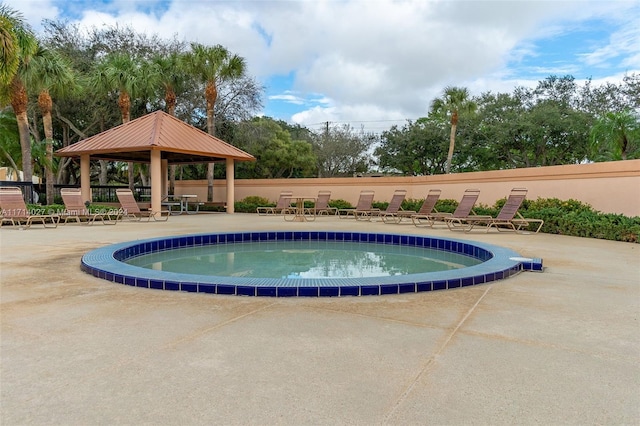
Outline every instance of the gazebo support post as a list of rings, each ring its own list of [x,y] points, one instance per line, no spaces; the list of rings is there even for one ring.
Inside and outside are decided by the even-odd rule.
[[[153,148],[150,152],[151,197],[151,211],[156,212],[158,216],[161,209],[163,180],[162,176],[161,151]]]
[[[90,155],[86,154],[80,155],[80,176],[81,192],[82,200],[86,202],[88,201],[91,202],[90,172]]]
[[[227,207],[226,209],[228,214],[234,214],[234,201],[235,197],[234,190],[235,185],[234,180],[234,159],[230,158],[226,158],[226,188],[227,196],[226,203]]]
[[[162,158],[161,163],[162,167],[161,168],[162,183],[161,188],[161,194],[163,199],[167,197],[168,195],[168,172],[169,168],[168,164],[168,160]]]

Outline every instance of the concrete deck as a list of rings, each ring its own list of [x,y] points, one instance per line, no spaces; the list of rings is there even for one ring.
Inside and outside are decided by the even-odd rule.
[[[45,424],[68,425],[125,424],[179,425],[214,424],[296,425],[325,424],[375,425],[452,424],[640,424],[640,245],[551,235],[521,235],[474,232],[466,236],[443,229],[432,230],[400,225],[322,218],[313,223],[288,223],[280,218],[241,214],[200,214],[171,217],[168,222],[120,223],[115,226],[66,225],[55,229],[0,229],[1,329],[0,424],[5,425]],[[511,248],[524,256],[544,258],[545,273],[525,272],[509,279],[475,287],[415,294],[337,298],[258,298],[159,291],[112,284],[80,272],[80,255],[98,246],[141,238],[192,233],[279,229],[364,230],[432,235],[482,241]]]

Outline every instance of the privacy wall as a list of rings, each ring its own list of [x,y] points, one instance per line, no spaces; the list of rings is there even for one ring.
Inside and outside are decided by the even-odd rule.
[[[478,202],[491,206],[496,200],[506,197],[513,187],[524,187],[528,189],[528,199],[547,198],[557,198],[562,200],[575,199],[591,205],[594,209],[607,213],[617,213],[629,216],[640,216],[640,159],[612,162],[544,167],[412,177],[365,177],[298,179],[235,179],[235,201],[241,200],[248,196],[260,196],[276,201],[281,190],[292,190],[294,194],[307,195],[317,194],[319,190],[332,190],[332,199],[343,199],[355,205],[360,191],[364,189],[375,190],[375,201],[389,201],[395,189],[407,189],[407,198],[423,199],[430,188],[442,189],[442,198],[459,200],[466,188],[479,188],[481,192]],[[176,181],[176,194],[197,194],[200,200],[206,200],[207,180]],[[224,203],[226,199],[226,180],[217,180],[214,189],[214,202]]]

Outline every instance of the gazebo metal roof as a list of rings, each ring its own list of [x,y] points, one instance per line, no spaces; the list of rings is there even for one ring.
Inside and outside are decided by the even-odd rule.
[[[87,154],[96,159],[150,163],[150,151],[155,150],[161,151],[162,159],[167,159],[169,164],[184,164],[223,161],[227,159],[232,159],[238,161],[255,161],[255,157],[172,116],[162,111],[156,111],[98,134],[56,151],[56,156],[69,157],[76,157]]]

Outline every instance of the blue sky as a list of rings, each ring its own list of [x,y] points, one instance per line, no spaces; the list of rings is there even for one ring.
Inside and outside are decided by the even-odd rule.
[[[251,74],[266,87],[262,114],[315,128],[327,121],[336,124],[347,123],[377,133],[397,124],[426,115],[430,101],[450,85],[467,87],[474,96],[486,91],[511,92],[518,86],[532,86],[550,75],[572,75],[579,81],[590,78],[597,84],[620,81],[625,74],[640,73],[640,1],[474,0],[171,0],[3,0],[6,4],[20,11],[36,32],[42,31],[42,19],[66,19],[85,27],[120,24],[132,26],[140,31],[207,44],[221,44],[246,59]]]

